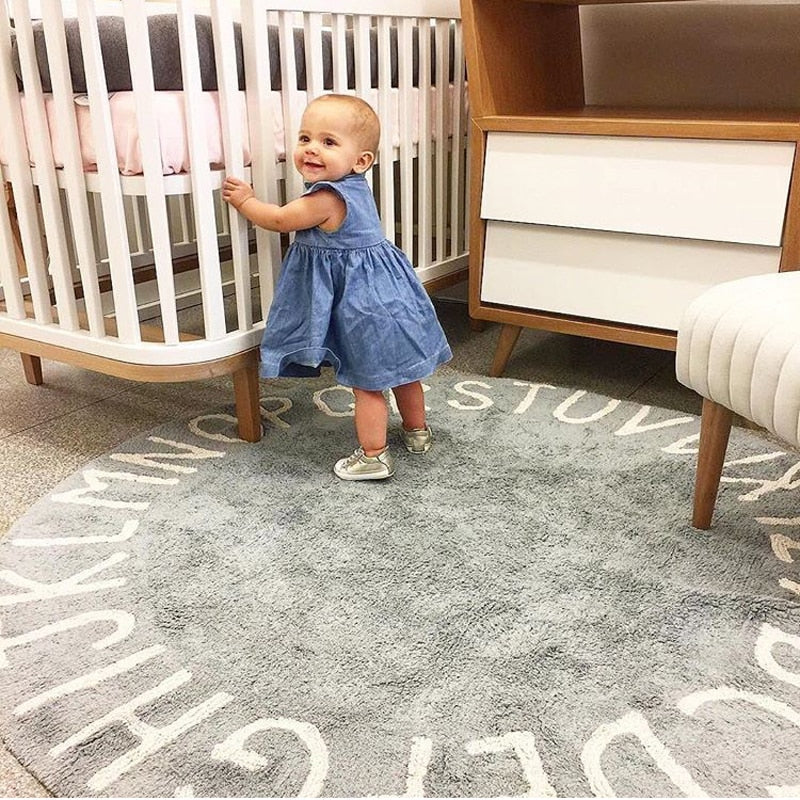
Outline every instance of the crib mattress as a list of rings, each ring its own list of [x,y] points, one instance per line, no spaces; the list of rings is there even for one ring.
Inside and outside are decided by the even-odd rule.
[[[156,121],[164,176],[190,171],[185,105],[182,91],[160,91],[155,93],[153,116]],[[120,91],[108,96],[117,162],[121,175],[142,175],[142,158],[134,92]],[[224,167],[219,94],[215,91],[207,91],[200,94],[200,105],[209,161],[212,168]],[[74,105],[83,169],[88,172],[97,171],[97,151],[92,127],[88,96],[76,95]],[[52,96],[45,95],[45,106],[54,161],[57,168],[64,167],[64,137],[61,133]],[[394,148],[399,146],[403,128],[400,123],[398,89],[392,89],[390,95],[390,110],[381,112],[384,137],[389,136]],[[281,92],[272,92],[272,102],[276,161],[286,160],[286,139]],[[244,91],[235,96],[242,132],[244,165],[249,165],[251,160]],[[412,145],[419,141],[419,89],[413,88],[411,131]],[[448,102],[444,114],[445,136],[450,134],[450,122],[453,118],[454,90],[450,84]],[[24,95],[20,94],[20,101],[27,143],[32,139]],[[436,107],[436,88],[431,87],[428,108],[431,121]],[[8,165],[8,146],[0,140],[0,164]],[[378,109],[378,92],[374,88],[365,99]],[[300,90],[297,107],[304,107],[306,100],[306,92]],[[28,155],[31,166],[35,164],[28,144]],[[290,132],[288,141],[293,142],[295,132]]]

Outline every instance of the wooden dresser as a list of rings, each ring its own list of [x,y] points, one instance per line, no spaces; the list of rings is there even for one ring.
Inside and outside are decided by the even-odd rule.
[[[490,374],[501,375],[523,326],[673,350],[679,317],[690,300],[708,286],[729,279],[800,267],[800,169],[794,162],[800,131],[800,106],[760,108],[647,106],[646,102],[624,107],[586,104],[580,3],[518,0],[462,0],[472,131],[470,219],[470,315],[504,324]],[[715,47],[713,35],[702,46]]]

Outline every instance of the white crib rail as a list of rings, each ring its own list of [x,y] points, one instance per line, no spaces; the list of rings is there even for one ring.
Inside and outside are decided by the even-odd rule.
[[[302,179],[290,165],[290,154],[306,102],[327,91],[356,93],[375,106],[384,128],[375,169],[367,177],[378,182],[377,199],[385,234],[403,248],[425,283],[452,272],[456,265],[466,267],[465,208],[467,194],[466,123],[467,115],[461,27],[458,0],[341,0],[335,4],[322,0],[242,0],[247,22],[242,31],[246,42],[270,24],[277,26],[280,60],[282,117],[287,159],[285,190],[287,199],[302,193]],[[331,81],[326,83],[323,31],[329,37]],[[296,31],[303,30],[303,50],[295,48]],[[286,91],[286,86],[295,87],[302,71],[306,80],[297,91]],[[348,80],[348,59],[352,60],[353,81]],[[267,49],[262,41],[262,60],[267,61]],[[267,119],[261,125],[272,129]],[[259,180],[254,180],[259,195]]]
[[[131,364],[162,366],[200,364],[243,352],[257,345],[286,241],[273,233],[251,229],[241,216],[221,202],[219,188],[224,172],[250,177],[259,196],[280,203],[302,191],[302,181],[290,161],[295,136],[306,101],[326,91],[355,92],[376,107],[384,127],[376,168],[370,172],[387,236],[403,248],[425,282],[435,282],[466,266],[466,102],[458,0],[340,0],[332,13],[326,0],[240,0],[241,27],[226,0],[178,0],[171,4],[129,0],[48,0],[42,31],[51,81],[52,104],[46,105],[39,48],[27,0],[0,0],[0,144],[7,161],[0,173],[13,192],[27,275],[14,267],[14,224],[3,202],[0,214],[0,333]],[[177,14],[185,119],[191,166],[189,173],[164,176],[155,107],[158,92],[151,62],[148,15],[154,12]],[[99,7],[124,20],[142,163],[141,176],[120,175],[99,24]],[[204,99],[194,14],[211,15],[225,171],[209,164],[201,103]],[[70,71],[65,16],[77,17],[97,170],[85,173]],[[202,305],[202,332],[184,330],[180,312],[188,276],[200,283],[196,301]],[[270,26],[277,34],[282,89],[272,85]],[[176,258],[194,253],[194,273],[177,274]],[[246,89],[242,98],[235,53],[240,36]],[[11,52],[15,39],[24,92],[21,96]],[[146,305],[161,319],[158,329],[144,321]],[[63,168],[54,163],[51,136],[57,136]],[[249,168],[243,160],[245,132],[253,155]],[[277,143],[287,154],[285,163],[276,162]],[[243,98],[246,104],[247,130],[241,128]],[[277,122],[282,122],[283,142],[276,142]],[[295,48],[295,35],[303,37],[302,50]]]
[[[97,168],[96,174],[84,173],[71,83],[62,0],[49,0],[41,23],[51,79],[52,113],[48,116],[37,51],[28,0],[0,0],[0,99],[9,112],[0,117],[0,139],[8,161],[1,173],[13,191],[27,275],[16,274],[15,261],[3,258],[0,332],[134,364],[190,364],[226,357],[253,347],[259,341],[261,322],[253,316],[250,257],[246,226],[237,215],[225,226],[219,224],[219,171],[211,174],[199,101],[202,91],[194,14],[207,11],[206,1],[180,0],[172,5],[123,0],[101,4],[105,13],[123,17],[144,173],[134,183],[120,176],[96,6],[92,0],[64,0],[63,4],[77,18]],[[153,113],[155,92],[146,16],[153,11],[177,14],[186,125],[192,169],[187,176],[163,176],[158,127]],[[212,14],[220,105],[223,110],[226,163],[242,168],[241,105],[233,47],[234,28],[228,4],[216,2]],[[195,252],[203,316],[202,334],[180,330],[174,259],[188,248]],[[218,233],[220,226],[229,229],[236,320],[228,333]],[[161,320],[158,328],[140,320],[143,291],[134,277],[142,260],[151,262],[148,300]],[[13,252],[12,223],[4,204],[0,217],[0,254]],[[50,126],[55,124],[64,168],[54,166]],[[24,91],[20,96],[11,58],[15,39]]]

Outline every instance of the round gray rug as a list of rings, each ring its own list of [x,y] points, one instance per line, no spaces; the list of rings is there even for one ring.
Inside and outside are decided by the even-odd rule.
[[[279,381],[264,388],[264,441],[256,445],[238,442],[229,409],[160,428],[87,465],[32,508],[0,544],[0,734],[23,764],[56,795],[143,796],[491,796],[495,795],[778,796],[800,792],[800,578],[793,560],[800,546],[799,455],[752,431],[734,430],[712,531],[698,532],[689,526],[698,418],[567,388],[452,373],[430,379],[426,396],[436,443],[426,456],[412,456],[399,448],[396,413],[392,419],[397,474],[387,482],[341,483],[331,472],[332,463],[353,448],[351,393],[326,381]]]

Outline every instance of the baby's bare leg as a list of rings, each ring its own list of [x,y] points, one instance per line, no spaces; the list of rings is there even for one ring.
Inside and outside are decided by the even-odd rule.
[[[355,402],[355,425],[356,433],[359,443],[367,456],[374,456],[383,451],[386,446],[388,415],[388,410],[383,393],[379,391],[371,391],[354,388]]]
[[[414,382],[392,388],[402,420],[403,426],[406,430],[424,429],[426,425],[425,404],[422,386],[419,380]]]

